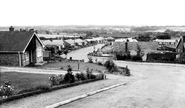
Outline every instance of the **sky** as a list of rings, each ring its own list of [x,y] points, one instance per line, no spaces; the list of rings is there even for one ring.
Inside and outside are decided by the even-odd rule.
[[[133,25],[137,26],[148,25],[159,25],[157,26],[166,25],[185,25],[185,4],[184,6],[185,1],[181,0],[0,0],[0,26],[24,26],[47,25],[54,25],[58,26],[67,25]]]

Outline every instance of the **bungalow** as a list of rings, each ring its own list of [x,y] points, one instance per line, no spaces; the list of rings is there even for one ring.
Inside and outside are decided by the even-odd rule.
[[[75,43],[76,43],[81,46],[86,45],[88,43],[84,40],[80,39],[75,39]]]
[[[17,66],[24,66],[32,64],[40,63],[43,62],[43,46],[44,46],[40,39],[37,36],[34,32],[30,31],[1,31],[0,34],[0,65]]]
[[[127,45],[127,47],[125,43],[126,42],[114,42],[113,45],[113,52],[114,52],[119,55],[119,54],[123,55],[127,55],[128,53],[129,52],[132,56],[137,54],[138,46],[140,47],[144,54],[143,58],[144,62],[147,58],[146,57],[147,53],[154,52],[158,52],[157,50],[158,46],[158,43],[156,42],[128,42]]]
[[[64,40],[72,46],[75,46],[75,40],[71,39],[66,39],[68,40]]]
[[[56,50],[61,50],[67,46],[67,43],[62,39],[58,40],[44,40],[43,43],[45,46],[50,46],[48,47],[52,46],[56,47]]]
[[[165,46],[163,45],[169,46],[169,45],[173,47],[175,47],[178,42],[178,39],[157,39],[153,41],[159,42],[157,43],[161,46]]]

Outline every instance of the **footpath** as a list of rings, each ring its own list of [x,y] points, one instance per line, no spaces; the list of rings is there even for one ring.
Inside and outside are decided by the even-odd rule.
[[[22,67],[14,67],[0,66],[0,72],[14,72],[29,73],[44,74],[64,74],[68,71],[57,69],[42,69],[36,68]],[[73,71],[75,73],[80,71]]]

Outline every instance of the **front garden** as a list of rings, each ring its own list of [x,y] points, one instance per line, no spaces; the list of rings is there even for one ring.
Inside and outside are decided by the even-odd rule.
[[[12,100],[19,98],[21,98],[38,94],[51,91],[54,90],[68,87],[77,85],[94,81],[103,79],[103,74],[98,71],[99,67],[101,67],[101,69],[104,69],[104,67],[89,63],[81,65],[81,69],[85,68],[87,69],[85,69],[79,73],[73,73],[73,69],[72,67],[76,68],[74,63],[72,66],[68,65],[73,63],[69,63],[67,66],[67,63],[62,66],[63,65],[59,64],[57,65],[61,67],[67,67],[63,69],[66,70],[66,74],[55,75],[47,74],[36,74],[28,73],[8,72],[4,72],[6,73],[1,72],[0,77],[0,86],[1,84],[0,91],[0,104],[4,102],[6,102],[6,100]],[[47,67],[51,66],[52,68],[52,65],[57,66],[56,64],[51,64]]]

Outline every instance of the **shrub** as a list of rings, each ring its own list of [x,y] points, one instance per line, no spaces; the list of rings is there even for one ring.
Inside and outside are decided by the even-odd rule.
[[[87,74],[80,72],[82,73],[78,73],[74,76],[76,76],[78,80],[87,80],[88,79]]]
[[[88,60],[89,63],[93,63],[93,61],[92,57],[88,57],[89,62]]]
[[[130,68],[129,70],[127,65],[126,67],[119,67],[121,71],[120,70],[120,74],[127,75],[125,76],[130,76]]]
[[[142,61],[142,57],[140,56],[132,56],[131,60],[134,61]]]
[[[116,66],[112,60],[107,60],[104,65],[107,69],[108,71],[112,73],[113,72],[119,71],[117,66]]]
[[[65,74],[64,77],[63,83],[71,83],[75,82],[75,78],[73,74],[68,72],[68,73]]]
[[[59,83],[56,76],[52,75],[53,76],[49,77],[49,81],[51,82],[51,86],[54,86],[59,84]]]
[[[0,96],[3,96],[1,97],[6,98],[12,95],[13,95],[14,89],[13,85],[12,87],[9,81],[8,82],[4,82],[6,83],[0,87]]]
[[[99,65],[103,65],[102,62],[99,61],[97,64]]]

